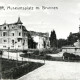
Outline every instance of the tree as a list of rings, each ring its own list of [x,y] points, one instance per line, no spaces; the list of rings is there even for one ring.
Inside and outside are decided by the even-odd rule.
[[[76,34],[72,34],[71,31],[67,39],[68,43],[68,45],[73,45],[75,41],[76,42],[78,38],[79,40],[78,36],[79,37],[78,33],[76,36]]]
[[[67,45],[67,40],[65,39],[59,39],[58,42],[58,48],[62,48],[60,47],[65,46]]]
[[[28,48],[36,48],[37,43],[35,42],[29,32],[28,35]]]
[[[55,30],[53,30],[52,32],[51,30],[50,41],[50,46],[53,47],[57,47],[57,40]]]

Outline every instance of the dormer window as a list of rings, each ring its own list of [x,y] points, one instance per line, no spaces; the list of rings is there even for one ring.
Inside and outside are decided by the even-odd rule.
[[[3,28],[6,29],[6,26]]]

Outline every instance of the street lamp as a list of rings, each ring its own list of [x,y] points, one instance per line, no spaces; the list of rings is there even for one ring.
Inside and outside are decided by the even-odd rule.
[[[16,43],[18,42],[15,42],[15,47],[16,59],[16,66],[18,66],[18,54],[16,48]]]

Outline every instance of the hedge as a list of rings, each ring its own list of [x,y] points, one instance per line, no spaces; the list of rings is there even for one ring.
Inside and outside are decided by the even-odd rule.
[[[64,52],[66,53],[63,53],[64,60],[80,60],[80,56],[78,55],[72,54],[74,53],[70,53]]]

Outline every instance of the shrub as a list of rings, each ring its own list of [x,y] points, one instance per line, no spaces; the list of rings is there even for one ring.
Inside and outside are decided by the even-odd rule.
[[[35,50],[33,53],[33,54],[38,55],[39,55],[39,50]]]
[[[26,50],[21,51],[24,53],[25,53],[29,52]]]
[[[45,57],[47,60],[52,60],[52,57],[48,55]]]
[[[74,53],[69,53],[65,52],[64,54],[63,52],[64,60],[68,59],[66,60],[80,60],[80,56],[78,55],[72,54]]]
[[[4,52],[0,50],[0,55],[4,54],[2,53]]]

